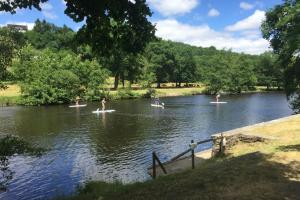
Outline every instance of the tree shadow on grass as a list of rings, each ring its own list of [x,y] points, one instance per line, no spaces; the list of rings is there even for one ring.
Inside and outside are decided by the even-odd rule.
[[[288,145],[284,146],[280,146],[276,149],[278,150],[286,152],[291,151],[299,151],[300,153],[300,144],[295,144],[297,145]]]

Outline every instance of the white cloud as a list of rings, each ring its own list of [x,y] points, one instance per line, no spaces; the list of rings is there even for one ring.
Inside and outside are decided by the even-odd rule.
[[[213,8],[209,10],[208,15],[210,17],[215,17],[220,15],[220,12],[216,9]]]
[[[58,17],[54,12],[48,11],[42,11],[42,13],[46,18],[53,19],[57,19]]]
[[[252,15],[244,19],[239,21],[232,25],[225,27],[225,30],[230,31],[239,31],[255,29],[259,29],[263,20],[265,20],[265,12],[260,10],[256,10]]]
[[[54,19],[58,18],[58,17],[53,10],[53,8],[52,4],[48,3],[42,3],[41,5],[42,13],[45,17],[50,19]]]
[[[157,30],[156,35],[162,38],[197,46],[206,47],[214,46],[218,49],[231,49],[235,52],[242,52],[252,54],[258,54],[262,53],[268,49],[269,42],[260,37],[253,38],[242,36],[235,36],[231,33],[227,32],[222,32],[216,31],[212,29],[207,25],[194,26],[178,22],[177,20],[173,19],[167,19],[165,20],[160,20],[156,22],[156,26]]]
[[[245,2],[240,2],[240,8],[244,9],[245,10],[250,10],[254,8],[254,4],[252,4]]]
[[[19,22],[9,21],[4,24],[0,24],[0,27],[8,26],[6,25],[9,24],[23,25],[28,27],[28,30],[32,30],[35,24],[30,22]]]
[[[177,15],[188,13],[194,8],[198,5],[198,0],[148,0],[148,2],[150,5],[152,7],[164,16],[168,16]]]
[[[52,10],[53,8],[53,6],[49,3],[42,3],[41,5],[41,9],[44,10]]]

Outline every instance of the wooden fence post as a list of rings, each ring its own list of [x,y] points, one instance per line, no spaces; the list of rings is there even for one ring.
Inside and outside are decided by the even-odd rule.
[[[152,155],[152,171],[153,169],[152,173],[153,171],[152,176],[154,180],[156,177],[156,166],[155,157],[155,153],[153,150]]]
[[[194,145],[194,140],[191,140],[191,146],[190,144],[191,150],[191,152],[192,156],[191,154],[192,158],[192,169],[196,168],[195,167],[195,155],[194,150],[195,146],[194,148],[195,143]]]

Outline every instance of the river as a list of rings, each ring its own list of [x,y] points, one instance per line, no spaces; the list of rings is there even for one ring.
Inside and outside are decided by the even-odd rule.
[[[166,105],[165,109],[150,107],[150,99],[124,100],[107,102],[108,109],[115,109],[116,112],[97,115],[90,113],[100,105],[92,102],[83,108],[70,108],[66,105],[54,106],[26,107],[8,107],[0,108],[0,135],[11,134],[19,136],[25,140],[49,150],[40,158],[17,156],[10,159],[10,169],[15,172],[6,192],[0,193],[0,199],[10,200],[29,199],[50,199],[56,196],[67,195],[75,191],[77,186],[81,185],[90,180],[102,180],[107,182],[118,181],[126,183],[146,180],[150,178],[146,171],[147,167],[151,165],[151,153],[154,149],[161,159],[165,160],[187,149],[192,138],[197,141],[209,138],[211,134],[282,117],[292,114],[284,95],[284,93],[260,93],[222,96],[221,100],[229,102],[225,104],[215,105],[208,103],[214,100],[212,96],[202,95],[183,97],[160,98]],[[197,151],[209,148],[211,144],[207,144],[197,148]]]

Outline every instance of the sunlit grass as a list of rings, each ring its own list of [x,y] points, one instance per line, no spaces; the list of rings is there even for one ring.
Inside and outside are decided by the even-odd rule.
[[[8,88],[4,90],[0,90],[0,97],[9,97],[20,96],[21,92],[20,91],[20,87],[16,84],[11,84],[13,85],[8,85]]]

